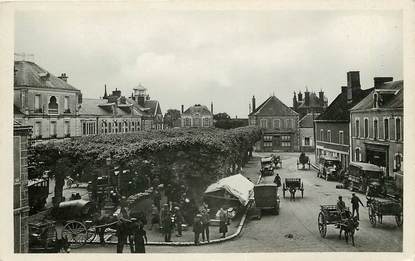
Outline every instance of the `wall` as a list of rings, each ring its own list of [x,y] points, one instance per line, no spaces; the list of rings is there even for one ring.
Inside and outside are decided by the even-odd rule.
[[[302,151],[314,151],[314,133],[313,128],[299,128],[300,144],[299,144],[301,152]],[[305,138],[308,137],[310,138],[310,142],[308,146],[305,145]]]

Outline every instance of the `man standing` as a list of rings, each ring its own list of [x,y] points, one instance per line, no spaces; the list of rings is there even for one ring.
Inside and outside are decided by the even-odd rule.
[[[274,183],[278,185],[276,186],[279,187],[281,186],[281,179],[278,173],[276,173],[276,175],[274,179]]]
[[[352,216],[354,216],[356,210],[356,214],[357,220],[361,220],[359,218],[359,202],[364,208],[364,206],[359,197],[356,196],[355,193],[352,193],[351,204],[352,202]]]
[[[169,208],[170,207],[166,204],[164,204],[164,207],[161,214],[162,225],[163,229],[162,229],[165,241],[166,242],[171,242],[171,235],[172,225],[171,214]]]
[[[209,241],[209,230],[210,220],[209,211],[208,207],[206,203],[203,203],[203,205],[200,211],[201,212],[202,220],[202,241],[205,241],[205,237],[208,243]]]
[[[202,231],[202,216],[201,214],[197,214],[194,219],[193,223],[194,241],[195,245],[199,245],[199,242],[200,234]]]

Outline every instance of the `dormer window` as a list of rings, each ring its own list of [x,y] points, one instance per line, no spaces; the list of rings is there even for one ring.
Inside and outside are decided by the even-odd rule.
[[[378,94],[376,93],[374,93],[373,100],[373,108],[378,108]]]
[[[49,114],[58,114],[58,107],[57,100],[55,96],[51,96],[49,102],[48,106],[49,110]]]

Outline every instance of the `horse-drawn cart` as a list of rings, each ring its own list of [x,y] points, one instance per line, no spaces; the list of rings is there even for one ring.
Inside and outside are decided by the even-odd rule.
[[[303,151],[300,155],[298,160],[297,161],[297,169],[300,169],[300,165],[302,165],[302,169],[304,170],[306,165],[308,165],[308,169],[310,169],[311,164],[310,162],[310,158],[306,155],[305,154]]]
[[[300,189],[302,198],[303,198],[304,194],[304,187],[302,181],[301,183],[301,178],[285,178],[285,180],[283,184],[283,196],[285,199],[285,191],[287,191],[288,190],[295,199],[295,192]]]
[[[280,156],[278,155],[271,154],[273,155],[271,155],[272,161],[274,163],[274,167],[277,169],[278,168],[282,168],[282,160]]]
[[[402,207],[399,201],[391,199],[373,198],[368,198],[367,202],[369,218],[370,223],[374,226],[376,226],[376,223],[382,224],[383,220],[383,216],[394,216],[396,223],[398,227],[402,225],[403,221],[403,216]]]

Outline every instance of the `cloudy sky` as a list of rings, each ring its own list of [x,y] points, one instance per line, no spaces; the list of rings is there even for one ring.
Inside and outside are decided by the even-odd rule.
[[[330,103],[339,92],[341,86],[346,84],[346,71],[360,70],[363,89],[372,87],[373,76],[392,76],[396,79],[403,79],[402,15],[397,11],[291,11],[276,10],[270,11],[146,11],[130,12],[93,12],[89,11],[67,12],[18,12],[15,18],[15,51],[35,54],[36,63],[56,76],[65,71],[69,76],[69,83],[81,90],[84,97],[97,98],[103,95],[104,83],[111,90],[117,88],[127,95],[140,83],[147,88],[151,98],[159,100],[164,113],[169,108],[180,109],[181,104],[188,106],[198,103],[208,105],[214,101],[215,112],[226,112],[232,116],[246,117],[252,95],[257,96],[257,106],[273,93],[291,107],[293,92],[306,89],[317,91],[324,89]]]

